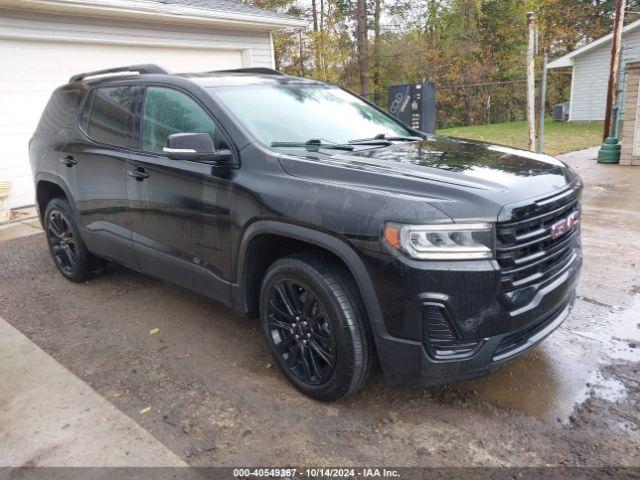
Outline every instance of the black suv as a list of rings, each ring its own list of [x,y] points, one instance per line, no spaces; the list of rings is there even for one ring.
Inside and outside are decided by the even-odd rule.
[[[387,383],[426,386],[483,375],[524,352],[559,326],[571,310],[581,263],[579,224],[581,182],[573,171],[555,158],[493,145],[423,134],[406,126],[372,104],[334,85],[283,75],[269,69],[247,69],[175,76],[152,64],[77,75],[54,92],[29,146],[36,187],[37,202],[53,259],[61,273],[71,281],[82,281],[99,271],[105,259],[183,286],[222,302],[248,317],[259,316],[268,345],[279,368],[298,389],[319,400],[332,401],[359,390],[379,362]]]

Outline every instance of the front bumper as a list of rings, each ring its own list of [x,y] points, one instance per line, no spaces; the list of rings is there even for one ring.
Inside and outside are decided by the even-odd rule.
[[[478,377],[491,372],[535,346],[562,324],[569,314],[575,301],[575,293],[582,261],[578,248],[575,257],[561,274],[540,288],[538,295],[525,307],[510,310],[499,300],[499,270],[493,264],[469,270],[470,264],[459,264],[457,271],[450,268],[433,269],[434,265],[418,269],[404,261],[389,264],[379,272],[387,281],[378,294],[383,309],[385,327],[383,332],[374,332],[379,359],[387,384],[425,387]],[[434,354],[422,328],[425,322],[424,305],[438,305],[445,313],[454,338],[462,344],[476,345],[462,358],[454,356],[443,359]]]
[[[506,363],[516,358],[538,344],[560,326],[568,316],[575,300],[574,293],[567,304],[552,316],[544,319],[533,328],[484,339],[481,348],[469,359],[456,361],[436,361],[429,356],[421,344],[412,342],[384,339],[378,349],[382,354],[381,362],[383,366],[385,382],[390,385],[398,385],[416,387],[427,387],[480,377],[495,371]],[[501,345],[511,337],[518,337],[519,333],[523,334],[519,341],[513,343],[511,348],[500,350]]]

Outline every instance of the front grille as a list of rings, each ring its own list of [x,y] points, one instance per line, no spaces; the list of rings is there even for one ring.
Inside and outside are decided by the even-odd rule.
[[[554,240],[551,235],[551,228],[554,224],[580,209],[580,186],[574,186],[553,195],[531,202],[510,207],[506,214],[509,218],[497,224],[497,260],[501,269],[501,292],[509,307],[517,307],[531,300],[539,288],[561,274],[578,255],[579,239],[579,223],[573,230]]]
[[[459,340],[458,339],[445,315],[445,311],[443,306],[431,304],[423,304],[423,341],[426,349],[432,358],[439,360],[458,360],[471,357],[478,350],[481,345],[481,341]]]

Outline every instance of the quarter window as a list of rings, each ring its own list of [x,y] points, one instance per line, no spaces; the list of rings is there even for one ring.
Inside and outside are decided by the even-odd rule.
[[[90,113],[86,127],[88,135],[93,139],[99,142],[114,145],[135,148],[139,147],[139,124],[136,118],[136,107],[141,96],[142,88],[133,86],[124,86],[120,87],[109,87],[99,88],[95,90],[86,108],[90,108]]]
[[[215,146],[220,149],[220,145],[216,144],[216,132],[215,123],[207,113],[197,102],[187,95],[177,90],[159,87],[149,87],[147,89],[143,112],[142,140],[143,150],[162,154],[163,148],[166,144],[168,136],[177,133],[206,133],[210,135]]]

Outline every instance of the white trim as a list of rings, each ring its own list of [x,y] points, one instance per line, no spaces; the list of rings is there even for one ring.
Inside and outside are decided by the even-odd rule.
[[[252,60],[252,48],[243,48],[237,45],[229,45],[186,43],[179,43],[168,41],[148,41],[122,40],[102,38],[91,38],[65,35],[64,37],[52,35],[23,34],[4,32],[0,31],[0,38],[4,38],[31,41],[36,41],[49,40],[54,42],[67,43],[80,43],[114,45],[160,47],[182,49],[216,50],[239,51],[243,54],[243,65],[245,62],[245,54],[248,59],[249,64]]]
[[[575,57],[583,54],[612,40],[613,36],[613,32],[600,38],[581,47],[576,50],[553,61],[548,64],[549,69],[573,66]],[[640,20],[637,20],[623,28],[623,35],[640,27]]]
[[[569,109],[569,117],[568,121],[571,122],[573,119],[574,94],[575,80],[575,69],[576,68],[572,67],[572,71],[571,86],[570,90]]]
[[[145,19],[149,21],[157,20],[185,23],[192,23],[226,25],[238,28],[261,28],[269,31],[281,28],[306,26],[305,20],[284,16],[272,16],[230,11],[215,10],[171,4],[162,4],[155,1],[144,0],[4,0],[4,7],[40,11],[54,11],[79,15],[123,17],[135,19]]]
[[[276,68],[275,59],[275,52],[273,36],[273,32],[269,32],[269,38],[271,53],[272,68],[274,69]]]

